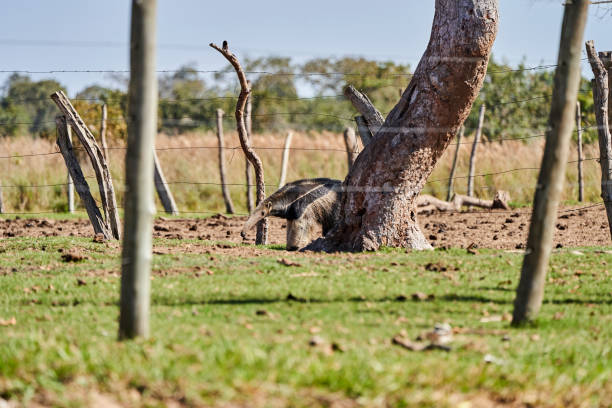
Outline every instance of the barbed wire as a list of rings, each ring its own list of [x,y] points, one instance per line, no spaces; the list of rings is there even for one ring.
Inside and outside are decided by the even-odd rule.
[[[249,185],[245,183],[224,183],[205,181],[171,180],[159,185],[175,185],[179,184],[194,185],[206,185],[223,186],[223,185],[232,187],[236,186],[247,187],[245,186],[257,187],[256,183]],[[530,171],[540,170],[540,167],[524,167],[504,170],[495,172],[485,173],[472,175],[471,177],[478,178],[498,175],[521,171]],[[67,182],[63,183],[59,183],[35,185],[0,185],[0,188],[42,188],[64,186],[68,186]],[[451,180],[466,179],[470,177],[469,175],[465,175],[461,176],[456,176],[452,178],[445,178],[428,181],[424,184],[426,185],[443,182],[447,182]],[[600,157],[591,157],[582,159],[583,162],[600,160]],[[266,184],[265,187],[278,187],[278,183]],[[118,179],[114,179],[114,183],[123,183],[125,180]],[[580,160],[572,160],[567,162],[569,164],[576,163]],[[86,179],[92,179],[96,176],[91,175],[89,176],[85,176]]]
[[[512,214],[531,215],[533,211],[520,211],[520,209],[500,210],[490,210],[485,209],[477,211],[469,210],[455,210],[439,211],[442,213],[448,214],[450,213],[466,215],[478,215],[483,213],[492,214]],[[205,210],[194,210],[184,211],[179,209],[179,215],[174,217],[180,217],[180,215],[195,214],[209,214],[222,215],[227,217],[238,216],[247,216],[251,214],[247,213],[235,212],[233,214],[221,211]],[[6,215],[37,215],[60,214],[71,215],[68,212],[59,210],[42,210],[44,211],[26,212],[5,212],[0,214],[0,217]],[[604,201],[598,203],[590,204],[574,208],[557,210],[557,214],[563,214],[573,212],[588,211],[603,206],[607,203]],[[160,209],[156,209],[156,215],[163,216],[167,216],[171,215]],[[78,213],[87,214],[85,210],[74,209],[74,213]],[[99,211],[103,211],[100,207]],[[120,209],[124,207],[117,207]]]
[[[522,141],[530,139],[545,137],[548,133],[544,132],[528,136],[503,138],[495,139],[481,143],[484,145],[497,142],[503,142]],[[177,146],[155,147],[156,151],[191,150],[198,149],[219,149],[219,145],[199,146],[195,146]],[[53,156],[61,154],[60,150],[51,152],[35,153],[27,153],[21,154],[0,156],[0,159],[18,159],[28,157]],[[289,147],[288,149],[294,151],[320,151],[341,152],[346,153],[347,149],[337,148],[327,148]],[[252,146],[257,150],[285,150],[284,146]],[[230,146],[228,147],[223,147],[223,150],[231,151],[236,150],[242,150],[242,146]],[[591,126],[585,126],[579,129],[575,129],[574,132],[580,130],[599,129],[596,124]],[[459,142],[449,143],[450,146],[473,144],[473,141],[468,141],[464,142]],[[126,146],[110,146],[107,150],[127,150]],[[75,151],[84,151],[84,148],[74,148]]]
[[[332,72],[320,71],[288,72],[280,72],[261,70],[247,70],[244,74],[275,76],[356,76],[358,77],[371,76],[381,79],[388,78],[411,77],[415,74],[408,72],[380,75],[370,73],[331,71]],[[129,74],[131,70],[125,69],[65,69],[43,70],[3,69],[0,73],[9,74],[53,74],[76,73],[88,73],[103,74],[110,73]],[[190,73],[207,74],[236,75],[231,69],[202,70],[196,69],[159,69],[154,72],[162,74],[171,73],[181,73],[186,72]],[[528,67],[503,69],[495,71],[488,71],[487,75],[494,75],[515,72],[519,72],[539,70],[544,70],[557,67],[560,64],[547,64]],[[446,60],[451,59],[458,62],[465,60],[472,62],[471,58],[435,57],[430,56],[427,58],[438,58],[442,60]],[[588,61],[588,56],[579,60],[582,61]]]

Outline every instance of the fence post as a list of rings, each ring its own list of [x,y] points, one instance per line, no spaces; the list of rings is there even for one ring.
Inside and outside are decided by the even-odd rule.
[[[587,54],[594,74],[594,78],[592,84],[595,111],[597,123],[600,155],[599,158],[602,176],[601,181],[601,194],[606,209],[610,232],[612,237],[612,133],[610,127],[610,86],[612,62],[612,52],[602,52],[597,55],[593,41],[586,42]]]
[[[126,339],[142,336],[147,337],[149,333],[150,273],[152,253],[152,218],[154,210],[153,194],[154,158],[153,152],[155,143],[158,102],[155,53],[156,47],[156,0],[132,0],[130,56],[130,77],[128,97],[128,143],[126,155],[126,195],[124,239],[123,243],[119,330],[119,339]]]
[[[51,95],[51,98],[66,117],[68,124],[72,127],[91,160],[92,166],[95,172],[99,187],[103,210],[115,238],[120,239],[120,223],[112,179],[108,166],[104,158],[102,151],[98,145],[95,138],[67,97],[61,90]]]
[[[573,0],[565,3],[564,17],[561,32],[558,63],[554,78],[553,92],[549,122],[551,129],[547,132],[544,153],[535,193],[530,229],[514,306],[512,325],[518,325],[535,318],[542,304],[547,269],[552,246],[559,199],[563,188],[570,143],[574,125],[574,114],[581,77],[581,45],[588,12],[589,0]]]
[[[449,177],[449,181],[446,201],[451,201],[454,191],[454,179],[457,165],[458,161],[459,152],[464,134],[464,126],[461,127],[457,135],[456,143],[456,147],[453,160]]]
[[[350,170],[357,156],[357,142],[354,129],[351,127],[346,127],[343,135],[347,153],[348,172]]]
[[[107,223],[105,222],[95,201],[91,194],[89,187],[82,172],[80,165],[73,151],[73,147],[69,133],[70,128],[64,115],[56,116],[57,138],[56,142],[64,159],[67,168],[70,175],[76,185],[76,189],[82,201],[93,227],[95,234],[102,234],[106,240],[113,238],[112,232]]]
[[[221,109],[217,109],[216,112],[217,137],[218,139],[218,156],[220,176],[221,182],[222,194],[225,202],[226,212],[230,214],[234,214],[234,208],[228,188],[226,183],[225,164],[224,148],[223,119],[224,111]]]
[[[165,177],[162,169],[155,149],[153,149],[154,161],[154,182],[157,194],[164,208],[164,211],[168,214],[179,215],[179,212],[176,203],[165,179]]]
[[[2,188],[0,185],[0,214],[2,214],[4,213],[4,209],[2,193]]]
[[[67,177],[67,191],[68,207],[69,213],[74,213],[74,185],[72,177],[69,169],[68,168]],[[64,116],[62,123],[65,127],[64,131],[65,131],[68,139],[70,148],[72,148],[72,131],[70,127],[67,123]],[[57,127],[60,125],[56,123]],[[59,136],[59,130],[58,133]]]
[[[481,136],[484,118],[486,107],[484,103],[480,107],[479,115],[478,126],[475,134],[470,157],[468,181],[467,196],[472,197],[474,194],[474,174],[475,170],[476,158],[477,146],[480,140]]]
[[[100,135],[102,147],[105,158],[110,165],[110,161],[106,137],[107,129],[107,118],[108,114],[107,109],[107,105],[105,102],[102,106],[101,116]]]
[[[290,149],[291,141],[292,141],[293,133],[289,131],[285,140],[282,157],[281,170],[279,182],[279,188],[285,185],[288,165]]]
[[[253,185],[253,179],[252,175],[251,164],[249,160],[245,156],[246,192],[247,209],[250,214],[254,208],[253,193],[252,195]],[[248,138],[252,144],[252,121],[251,116],[252,110],[251,97],[250,93],[247,98],[245,110],[245,125]],[[246,81],[249,85],[250,88],[250,81]]]
[[[583,131],[581,121],[581,108],[579,100],[576,105],[576,116],[577,138],[577,143],[578,161],[577,165],[578,175],[578,182],[579,186],[578,197],[579,202],[584,202],[584,192],[583,169],[583,160],[582,139]]]

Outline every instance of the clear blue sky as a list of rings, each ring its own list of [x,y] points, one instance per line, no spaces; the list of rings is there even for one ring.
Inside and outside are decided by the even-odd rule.
[[[256,56],[274,54],[293,57],[297,62],[311,57],[328,56],[359,55],[382,60],[389,59],[415,66],[428,41],[434,6],[434,0],[379,0],[375,2],[360,0],[345,1],[323,0],[293,1],[289,0],[267,0],[230,2],[193,0],[158,0],[158,69],[174,69],[188,62],[195,62],[201,70],[221,68],[225,62],[219,54],[206,45],[210,42],[229,41],[230,47],[241,55]],[[128,49],[130,0],[23,0],[4,2],[0,20],[1,70],[59,70],[63,69],[122,70],[128,68]],[[500,0],[500,30],[494,49],[494,55],[516,65],[523,57],[530,65],[555,64],[563,9],[561,0]],[[592,6],[585,39],[594,39],[599,50],[612,50],[610,23],[612,16],[601,6]],[[35,79],[53,77],[67,86],[71,94],[91,83],[112,84],[105,74],[61,73],[32,75]],[[0,74],[0,83],[6,79],[7,74]]]

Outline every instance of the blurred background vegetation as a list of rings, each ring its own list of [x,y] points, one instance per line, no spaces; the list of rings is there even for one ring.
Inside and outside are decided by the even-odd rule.
[[[355,110],[341,94],[348,83],[365,92],[384,115],[389,112],[410,80],[411,67],[359,58],[311,59],[297,65],[284,56],[242,60],[253,87],[253,117],[254,144],[264,163],[268,194],[277,188],[283,142],[289,130],[295,133],[290,156],[288,180],[313,177],[345,178],[347,172],[345,147],[341,131],[354,124]],[[219,185],[215,109],[225,110],[226,159],[231,193],[238,212],[246,212],[244,159],[235,130],[234,110],[239,87],[232,67],[211,73],[201,70],[189,63],[178,70],[159,74],[158,156],[181,211],[223,211],[224,206]],[[548,119],[553,77],[552,67],[511,66],[493,58],[483,87],[466,122],[466,136],[460,148],[455,192],[464,193],[471,144],[480,105],[487,104],[482,143],[478,146],[476,196],[490,199],[498,189],[509,191],[513,204],[528,205],[533,197]],[[47,153],[55,151],[55,116],[59,111],[48,95],[65,87],[54,79],[34,80],[26,75],[14,74],[6,82],[0,94],[0,157],[0,182],[7,211],[66,211],[66,170],[60,155]],[[127,78],[121,74],[115,77],[116,88],[93,84],[71,95],[72,103],[98,139],[103,103],[108,105],[109,162],[119,202],[123,201],[124,161],[126,134]],[[585,198],[591,202],[599,202],[600,178],[597,138],[594,115],[590,82],[583,78],[579,95],[585,132]],[[445,199],[454,149],[452,145],[440,159],[424,189],[426,193]],[[576,163],[568,166],[563,196],[567,204],[575,202],[578,190]],[[83,170],[96,197],[98,193],[92,170],[79,149]],[[572,144],[571,161],[576,159],[576,145]]]
[[[316,58],[297,64],[289,58],[273,56],[253,59],[245,58],[243,64],[253,87],[253,125],[256,132],[276,132],[290,129],[303,132],[340,131],[354,123],[352,119],[356,113],[350,104],[342,95],[342,90],[348,83],[366,93],[384,115],[392,108],[411,78],[411,68],[407,66],[358,58]],[[476,127],[479,106],[484,102],[487,106],[484,134],[488,141],[512,138],[523,138],[542,133],[546,127],[552,90],[553,69],[531,69],[523,64],[514,67],[493,58],[489,65],[486,81],[472,112],[465,125],[468,133]],[[159,131],[173,135],[200,130],[204,131],[213,130],[215,125],[215,110],[221,107],[227,114],[225,119],[233,129],[233,116],[238,88],[234,72],[229,66],[213,75],[200,71],[192,64],[188,64],[175,71],[159,75]],[[55,136],[54,119],[57,109],[48,97],[52,92],[66,88],[54,79],[34,81],[26,75],[14,74],[4,84],[0,98],[0,136],[9,136],[30,134],[41,137]],[[109,138],[124,140],[126,135],[126,103],[125,78],[119,77],[117,87],[112,89],[93,84],[72,96],[75,106],[90,126],[99,127],[102,103],[109,106]],[[595,123],[590,82],[584,78],[579,96],[585,128]],[[590,129],[585,132],[585,143],[596,140],[596,130]]]

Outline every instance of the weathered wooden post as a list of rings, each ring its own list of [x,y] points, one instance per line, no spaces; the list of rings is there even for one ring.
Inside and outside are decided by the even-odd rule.
[[[458,161],[459,152],[464,134],[464,126],[461,127],[457,135],[455,151],[450,173],[449,178],[448,188],[447,195],[447,201],[451,201],[454,191],[454,179],[457,165]]]
[[[249,160],[245,157],[246,192],[247,209],[250,214],[255,207],[254,205],[252,192],[253,188],[253,179],[252,175],[251,164]],[[251,116],[252,110],[251,95],[250,93],[246,101],[245,114],[245,125],[248,138],[252,144],[252,120]],[[247,82],[250,88],[250,81]]]
[[[478,126],[475,134],[470,157],[469,168],[468,182],[467,195],[471,198],[474,194],[474,176],[476,161],[476,157],[477,147],[481,137],[482,130],[484,118],[486,107],[484,103],[480,106]]]
[[[574,125],[574,115],[581,76],[581,45],[588,12],[589,0],[573,0],[565,3],[565,8],[560,41],[558,63],[555,74],[549,124],[551,128],[547,133],[544,153],[535,193],[530,229],[514,307],[512,325],[519,325],[536,317],[542,304],[546,274],[551,253],[559,200],[563,187],[571,137]]]
[[[226,212],[230,214],[234,214],[234,208],[232,200],[226,182],[224,149],[225,149],[224,141],[223,126],[223,119],[224,111],[221,109],[217,109],[216,112],[217,137],[218,139],[218,156],[220,176],[222,192],[223,197],[225,202]]]
[[[346,127],[343,134],[346,149],[347,153],[347,158],[348,170],[349,172],[357,156],[357,142],[354,129],[351,127]]]
[[[606,210],[610,232],[612,237],[612,132],[610,128],[610,115],[612,114],[610,103],[610,82],[612,79],[612,52],[601,52],[597,55],[593,41],[588,41],[586,44],[587,54],[594,74],[594,78],[592,84],[595,111],[598,130],[598,135],[600,155],[599,160],[602,174],[601,181],[601,195],[603,199]]]
[[[103,219],[99,209],[91,193],[78,161],[74,154],[72,142],[69,133],[70,128],[65,116],[61,115],[56,117],[57,137],[57,144],[64,159],[67,168],[72,179],[76,185],[76,190],[80,197],[93,227],[95,234],[102,234],[106,240],[113,238],[113,234],[108,222]]]
[[[101,110],[101,116],[100,135],[102,147],[105,159],[110,163],[110,159],[109,155],[107,142],[106,138],[107,128],[107,118],[108,114],[107,109],[107,103],[103,103]]]
[[[75,209],[74,206],[74,185],[73,180],[70,173],[70,170],[68,170],[67,175],[67,189],[68,209],[69,213],[73,214]],[[66,132],[70,147],[72,148],[72,132],[70,127],[67,123],[64,116],[63,124],[65,124],[65,132]],[[59,130],[58,133],[59,136]]]
[[[579,188],[578,195],[578,201],[583,203],[584,199],[584,191],[583,168],[583,160],[582,139],[583,131],[581,121],[581,108],[579,100],[576,106],[576,116],[577,138],[577,148],[578,160],[577,164],[578,176],[578,184]]]
[[[174,215],[179,215],[179,211],[173,196],[169,188],[167,183],[160,163],[155,149],[153,149],[154,163],[154,180],[156,191],[166,213]]]
[[[281,169],[279,183],[279,188],[285,185],[288,165],[290,149],[291,142],[292,140],[293,134],[290,130],[286,137],[284,144],[283,152],[282,156]]]
[[[132,0],[130,55],[130,79],[128,95],[128,143],[126,155],[126,179],[125,222],[123,246],[119,330],[119,339],[126,339],[142,336],[147,337],[149,333],[150,277],[152,251],[152,218],[154,211],[153,188],[154,157],[153,153],[156,130],[158,100],[156,71],[156,0]]]
[[[88,155],[95,173],[99,188],[102,205],[105,215],[106,222],[109,224],[115,239],[120,239],[120,223],[112,179],[108,166],[102,152],[93,135],[67,97],[61,90],[51,95],[51,98],[65,116],[68,124],[71,126]]]

